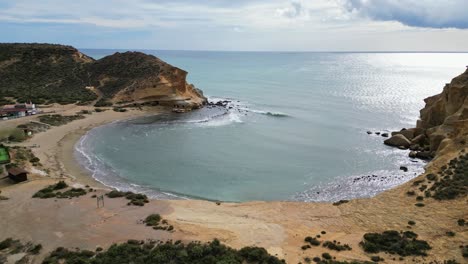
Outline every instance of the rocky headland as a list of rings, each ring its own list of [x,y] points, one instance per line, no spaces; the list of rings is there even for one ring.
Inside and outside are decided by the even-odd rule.
[[[186,82],[187,72],[171,65],[153,56],[138,52],[130,52],[118,53],[96,60],[69,46],[49,44],[37,44],[5,43],[0,45],[0,104],[32,101],[37,104],[49,104],[53,103],[86,105],[93,104],[99,107],[105,106],[152,105],[159,105],[182,108],[188,110],[200,107],[207,102],[201,90]]]

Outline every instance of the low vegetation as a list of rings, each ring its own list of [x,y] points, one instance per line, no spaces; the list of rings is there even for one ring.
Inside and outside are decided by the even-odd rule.
[[[149,202],[148,198],[146,195],[142,194],[136,194],[132,192],[125,192],[114,190],[110,192],[105,195],[109,198],[116,198],[125,197],[128,201],[129,199],[128,205],[144,206],[144,204]]]
[[[35,193],[32,197],[35,198],[45,199],[50,198],[61,198],[61,199],[77,197],[84,195],[87,193],[85,189],[79,188],[71,188],[63,192],[59,190],[61,190],[65,189],[69,187],[64,181],[60,181],[56,184],[47,186],[47,187],[42,189]]]
[[[249,263],[253,264],[258,263],[278,264],[286,262],[270,255],[264,248],[252,247],[245,247],[239,250],[233,249],[222,244],[217,240],[204,244],[197,242],[192,242],[185,244],[179,241],[174,242],[158,243],[151,241],[147,242],[134,240],[130,240],[122,244],[114,244],[106,251],[95,252],[86,250],[71,250],[63,248],[58,248],[49,254],[43,261],[44,264],[69,264],[73,263],[92,264],[119,263],[131,263],[135,264],[160,263],[194,264],[211,263],[225,263],[240,264]]]
[[[144,223],[148,226],[150,226],[154,228],[152,229],[158,230],[173,231],[174,229],[174,227],[173,226],[168,224],[167,220],[162,219],[162,217],[158,214],[150,214],[144,221]]]
[[[468,193],[468,153],[461,155],[457,158],[453,159],[449,162],[448,166],[441,170],[439,176],[430,173],[427,177],[428,180],[431,175],[431,181],[434,181],[433,185],[429,188],[430,196],[438,200],[449,200],[454,199],[460,197],[465,197]]]
[[[313,246],[318,246],[322,243],[316,238],[312,237],[309,236],[307,237],[303,240]]]
[[[22,253],[21,258],[14,263],[30,263],[30,256],[39,254],[42,249],[42,245],[40,244],[27,243],[23,243],[19,240],[15,240],[11,238],[8,238],[0,242],[0,263],[7,263],[7,259],[9,255],[19,254]]]
[[[352,250],[352,248],[347,244],[343,244],[343,246],[340,242],[334,241],[326,241],[324,242],[323,242],[322,246],[327,248],[331,250],[339,251]]]
[[[464,258],[468,258],[468,245],[464,245],[466,246],[461,246],[462,255]]]
[[[350,201],[348,200],[340,200],[338,201],[333,203],[333,205],[338,206],[342,204],[347,203]]]
[[[364,239],[360,244],[366,253],[375,253],[384,252],[392,254],[397,254],[401,256],[425,256],[427,255],[426,251],[430,250],[431,248],[427,242],[423,240],[417,240],[418,235],[413,232],[409,231],[401,232],[392,230],[388,231],[384,231],[383,233],[367,233],[364,235]]]
[[[14,146],[15,147],[10,147],[9,149],[12,155],[12,162],[13,162],[18,166],[25,166],[28,162],[37,167],[42,165],[39,158],[35,156],[31,149],[26,147]]]
[[[44,115],[39,117],[40,122],[53,126],[59,126],[64,125],[75,120],[77,120],[85,118],[83,115],[75,115],[67,116],[56,114],[52,115]]]

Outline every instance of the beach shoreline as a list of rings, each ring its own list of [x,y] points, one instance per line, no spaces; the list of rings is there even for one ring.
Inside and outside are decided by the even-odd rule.
[[[3,188],[1,194],[11,199],[2,202],[0,223],[5,229],[0,235],[0,240],[10,237],[44,244],[44,250],[33,263],[39,263],[46,254],[57,247],[89,249],[93,250],[97,247],[108,247],[114,243],[124,242],[128,239],[152,239],[208,242],[215,238],[232,247],[256,246],[265,248],[269,253],[285,259],[289,263],[298,263],[306,257],[312,257],[326,252],[327,248],[319,247],[307,251],[300,249],[304,244],[304,237],[322,233],[323,239],[340,241],[351,246],[354,250],[331,253],[339,259],[364,261],[369,259],[369,254],[359,249],[364,234],[368,232],[381,232],[385,230],[413,230],[422,239],[430,241],[432,248],[431,255],[424,260],[442,260],[440,256],[453,259],[462,260],[459,249],[450,245],[463,243],[468,236],[468,232],[457,226],[456,219],[467,218],[466,203],[463,199],[442,202],[432,199],[424,199],[425,207],[416,207],[414,197],[408,196],[407,191],[412,188],[415,181],[437,171],[450,160],[458,156],[460,150],[456,144],[448,144],[437,158],[428,164],[425,172],[414,179],[370,198],[356,199],[337,205],[331,203],[263,201],[238,203],[218,202],[202,200],[151,200],[142,207],[127,205],[125,198],[107,199],[105,207],[96,208],[96,196],[104,196],[110,188],[99,183],[75,160],[74,149],[80,138],[93,128],[113,122],[162,113],[163,109],[156,108],[149,111],[131,109],[123,113],[108,110],[100,113],[94,113],[86,117],[35,135],[29,141],[16,145],[28,147],[36,144],[40,146],[31,150],[40,158],[44,168],[49,169],[50,177],[37,177],[33,180]],[[41,199],[31,198],[34,193],[48,185],[55,183],[62,178],[72,185],[88,185],[96,190],[78,198],[68,199]],[[156,212],[174,226],[175,232],[156,231],[149,229],[141,222],[143,218]],[[58,113],[69,115],[90,107],[73,106]],[[444,235],[449,229],[458,234],[453,239]],[[417,225],[409,228],[407,222],[416,221]],[[389,256],[385,256],[386,262],[395,263]]]
[[[112,189],[92,177],[92,173],[77,162],[75,155],[75,146],[84,135],[94,128],[111,123],[141,117],[160,114],[169,110],[158,107],[149,107],[142,109],[129,109],[125,112],[116,112],[111,109],[101,112],[93,112],[89,115],[85,115],[85,119],[76,120],[61,126],[51,128],[43,132],[36,134],[25,142],[12,144],[16,146],[31,147],[32,152],[40,159],[43,168],[47,170],[48,178],[64,178],[69,180],[76,184],[83,185],[89,185],[97,188]],[[55,110],[56,114],[71,115],[84,110],[92,111],[95,109],[85,106],[64,106],[59,110]],[[21,119],[15,119],[13,124],[21,123]],[[22,120],[25,123],[30,120]]]

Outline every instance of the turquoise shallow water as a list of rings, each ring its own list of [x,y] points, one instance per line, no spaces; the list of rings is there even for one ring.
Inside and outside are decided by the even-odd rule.
[[[407,158],[407,152],[386,147],[382,143],[383,137],[367,135],[366,131],[388,131],[414,126],[425,97],[439,93],[446,82],[464,70],[468,54],[450,53],[270,53],[241,52],[149,51],[145,51],[189,72],[189,81],[205,92],[212,101],[231,99],[231,109],[207,108],[190,113],[144,118],[106,125],[90,131],[77,145],[77,159],[93,173],[94,177],[107,185],[121,189],[143,192],[158,198],[191,197],[226,201],[281,200],[323,201],[370,196],[409,180],[422,170],[423,162],[413,162]],[[83,50],[83,52],[96,58],[116,52],[111,50]],[[408,166],[411,170],[405,173],[399,170],[400,165]],[[355,179],[362,176],[371,176],[365,179]]]

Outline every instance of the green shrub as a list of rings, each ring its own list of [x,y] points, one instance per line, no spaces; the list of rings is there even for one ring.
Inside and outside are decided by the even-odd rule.
[[[347,244],[342,245],[338,242],[334,241],[333,242],[329,241],[324,241],[326,242],[323,242],[322,246],[327,248],[331,250],[339,251],[352,250],[352,248]]]
[[[468,245],[464,245],[466,246],[462,246],[461,251],[462,249],[462,255],[464,258],[468,258]]]
[[[38,244],[36,245],[29,250],[29,252],[33,253],[31,254],[37,254],[35,255],[39,254],[42,248],[42,245],[40,244]]]
[[[53,114],[55,115],[44,115],[39,117],[39,121],[46,124],[53,126],[59,126],[64,125],[73,121],[86,118],[82,115],[77,115],[65,116],[57,114]]]
[[[43,263],[52,264],[66,263],[69,264],[92,264],[125,263],[141,264],[152,263],[203,264],[202,263],[254,263],[277,264],[286,262],[268,254],[265,249],[256,247],[245,247],[239,250],[236,250],[223,245],[217,240],[204,244],[197,242],[191,242],[187,244],[179,242],[175,243],[171,242],[162,243],[155,246],[151,243],[146,243],[136,240],[130,240],[126,243],[113,245],[108,249],[97,254],[90,251],[72,251],[62,248],[58,248],[52,252],[45,258]]]
[[[1,250],[11,247],[13,243],[13,239],[12,238],[8,238],[0,242],[0,250]]]
[[[379,262],[385,260],[379,256],[372,256],[371,259],[373,262]]]
[[[148,216],[147,216],[144,222],[147,226],[155,226],[159,225],[160,222],[162,218],[161,217],[159,214],[152,214]]]
[[[431,191],[431,197],[432,197],[438,200],[448,200],[455,199],[459,197],[465,197],[468,193],[468,153],[466,153],[461,155],[457,158],[452,159],[449,163],[446,169],[441,171],[441,177],[436,177],[435,181],[429,190]]]
[[[446,235],[450,237],[454,237],[455,235],[455,233],[451,231],[447,231],[446,234]]]
[[[148,198],[146,195],[142,194],[136,194],[132,192],[125,192],[114,190],[106,194],[109,198],[115,198],[124,197],[128,200],[130,200],[127,204],[129,205],[144,206],[144,204],[149,202]]]
[[[113,105],[113,103],[105,99],[100,99],[100,100],[96,102],[94,106],[97,107],[108,107]]]
[[[9,141],[16,142],[22,142],[26,140],[27,138],[27,137],[23,130],[19,129],[14,129],[11,133],[9,137],[8,138]]]
[[[36,163],[40,161],[41,160],[37,157],[32,157],[34,158],[30,159],[31,164],[32,163]]]
[[[324,259],[328,260],[332,259],[332,256],[328,253],[323,253],[322,256]]]
[[[309,243],[309,244],[314,246],[318,246],[322,243],[320,241],[315,238],[309,236],[305,238],[304,241]]]
[[[460,226],[464,226],[466,222],[465,221],[464,219],[459,219],[458,221],[457,219],[457,224]]]
[[[360,244],[366,253],[373,253],[386,252],[392,254],[397,254],[401,256],[408,256],[412,255],[419,256],[427,256],[426,251],[432,249],[427,242],[422,240],[417,240],[417,235],[413,232],[408,231],[401,233],[397,231],[391,230],[389,231],[385,231],[382,233],[367,233],[364,235],[364,239]]]

